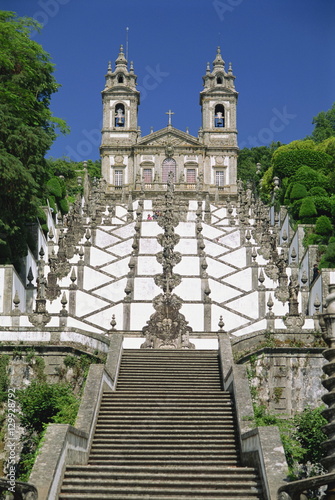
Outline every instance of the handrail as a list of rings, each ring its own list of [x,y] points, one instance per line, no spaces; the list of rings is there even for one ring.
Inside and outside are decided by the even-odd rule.
[[[305,496],[305,492],[310,489],[316,489],[326,485],[333,484],[335,483],[335,471],[327,474],[319,476],[315,476],[300,480],[290,482],[283,486],[279,488],[278,493],[278,500],[307,500],[308,496]]]
[[[38,493],[36,487],[32,484],[15,480],[13,487],[6,478],[0,478],[0,495],[5,494],[8,490],[9,494],[8,499],[12,493],[12,498],[15,500],[38,500]],[[7,499],[7,494],[6,497]]]

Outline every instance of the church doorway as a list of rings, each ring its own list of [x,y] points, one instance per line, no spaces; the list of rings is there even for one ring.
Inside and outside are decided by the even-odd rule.
[[[176,161],[172,158],[167,158],[163,161],[162,168],[162,182],[167,184],[169,172],[170,173],[171,171],[173,175],[173,179],[175,182],[176,176]]]

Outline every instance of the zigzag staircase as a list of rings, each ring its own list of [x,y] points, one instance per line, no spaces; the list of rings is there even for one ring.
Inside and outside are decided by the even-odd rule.
[[[242,467],[237,443],[233,404],[229,393],[222,391],[217,351],[155,350],[125,350],[123,354],[116,392],[106,392],[103,396],[88,465],[67,467],[59,500],[93,499],[172,500],[190,499],[194,500],[215,499],[261,500],[263,496],[259,478],[254,468]]]

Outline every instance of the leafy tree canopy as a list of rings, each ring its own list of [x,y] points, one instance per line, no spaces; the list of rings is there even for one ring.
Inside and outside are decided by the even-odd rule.
[[[30,39],[31,32],[40,29],[40,25],[32,18],[18,18],[14,12],[0,11],[0,177],[2,192],[0,199],[0,263],[17,262],[26,251],[25,223],[36,218],[38,206],[43,197],[45,184],[49,177],[44,156],[57,136],[57,129],[66,132],[65,122],[54,117],[49,108],[51,96],[59,87],[53,75],[54,67],[47,52],[36,42]]]
[[[298,183],[306,187],[307,191],[315,187],[320,187],[326,189],[328,185],[328,181],[326,176],[310,167],[306,166],[302,166],[296,170],[293,174],[291,178],[291,183]]]
[[[282,145],[274,151],[273,156],[274,159],[281,153],[290,151],[295,150],[305,149],[309,149],[313,150],[316,149],[316,145],[314,141],[310,139],[305,139],[307,140],[297,140],[290,142],[292,143]]]
[[[316,151],[310,148],[304,149],[299,148],[290,150],[278,152],[273,157],[272,161],[274,169],[274,175],[279,177],[281,179],[285,177],[291,177],[301,166],[306,166],[319,171],[326,172],[333,159],[330,155],[320,151]]]
[[[315,126],[315,127],[312,133],[311,138],[318,143],[323,141],[331,137],[335,136],[335,102],[327,112],[322,111],[315,117],[314,117],[312,122]]]
[[[239,151],[237,167],[237,177],[244,181],[259,181],[259,180],[256,174],[257,168],[257,163],[261,164],[261,172],[265,172],[271,165],[271,159],[274,152],[281,145],[280,141],[266,146],[255,147],[250,149],[248,148],[244,148]]]

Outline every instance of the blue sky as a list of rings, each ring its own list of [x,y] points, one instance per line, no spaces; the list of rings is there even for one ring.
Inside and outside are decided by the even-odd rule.
[[[320,111],[329,109],[334,101],[335,11],[334,0],[57,0],[0,0],[0,9],[16,11],[19,16],[30,16],[45,24],[42,33],[33,36],[51,56],[56,68],[55,77],[62,86],[53,97],[51,107],[54,115],[65,119],[72,130],[66,137],[59,137],[48,154],[54,157],[67,156],[74,160],[98,159],[102,116],[101,93],[108,62],[112,60],[113,67],[121,44],[125,44],[127,27],[129,27],[129,61],[133,60],[142,94],[139,110],[139,123],[143,135],[149,134],[151,125],[155,131],[167,125],[166,110],[174,110],[173,125],[182,130],[189,128],[191,134],[197,136],[201,121],[199,98],[207,61],[213,62],[219,44],[226,64],[232,61],[236,87],[239,93],[238,112],[239,145],[249,147],[267,144],[273,140],[286,143],[312,133],[312,118]],[[146,88],[147,75],[153,73],[156,79],[150,79],[150,89]]]

